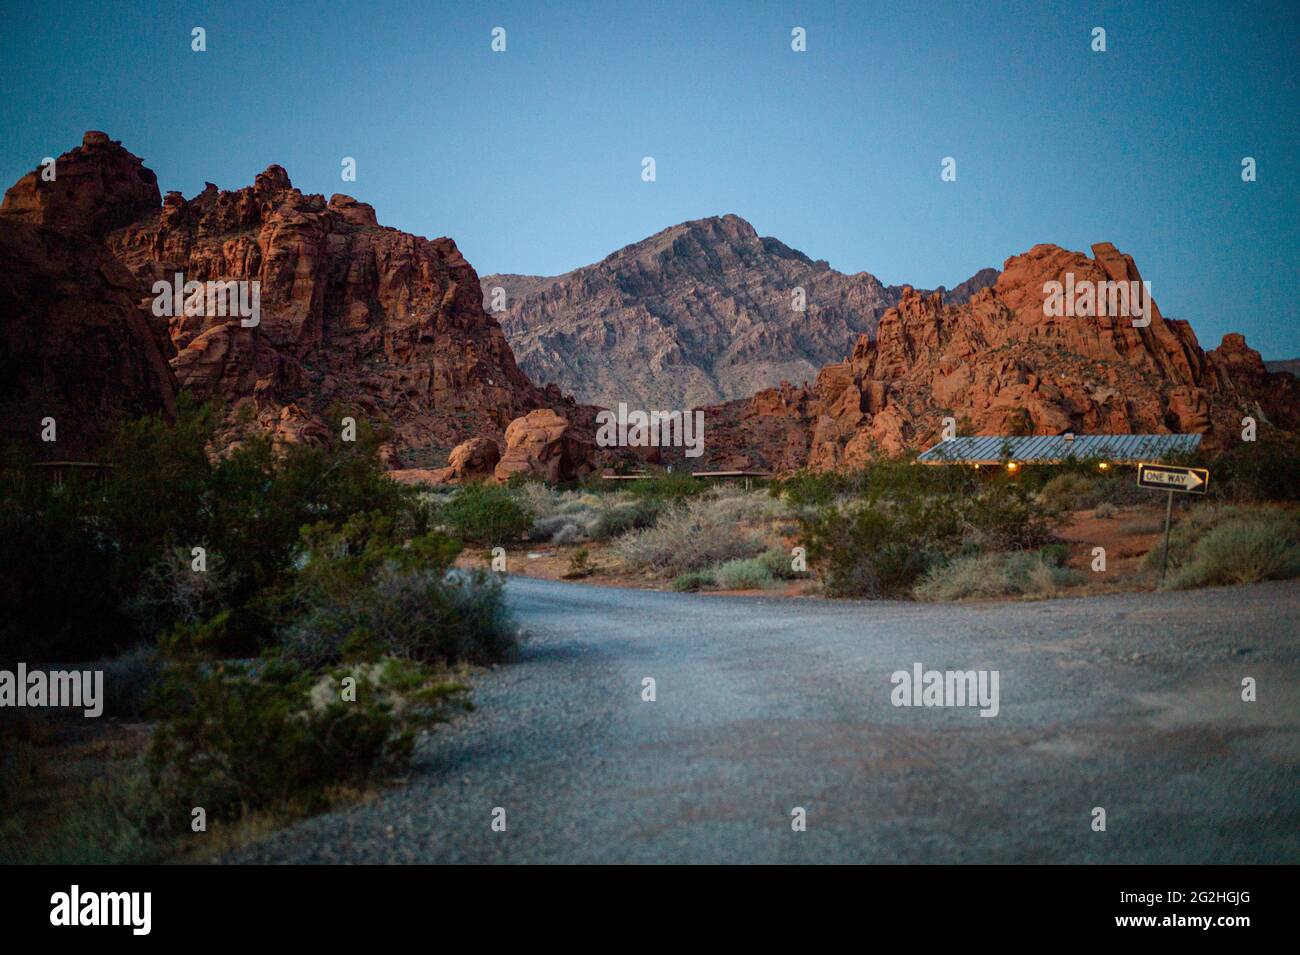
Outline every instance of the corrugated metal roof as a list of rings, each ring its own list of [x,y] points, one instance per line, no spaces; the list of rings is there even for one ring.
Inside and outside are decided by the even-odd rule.
[[[1113,462],[1157,462],[1164,457],[1190,453],[1200,445],[1200,434],[1092,434],[1069,436],[979,436],[951,438],[939,443],[919,456],[918,462],[930,464],[955,463],[997,463],[1008,460],[1025,463],[1055,463],[1072,457],[1078,459],[1102,459]]]

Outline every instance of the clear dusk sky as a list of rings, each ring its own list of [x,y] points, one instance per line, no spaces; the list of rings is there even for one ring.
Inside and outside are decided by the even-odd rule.
[[[305,192],[346,193],[375,205],[381,223],[428,236],[451,235],[478,271],[555,274],[589,263],[679,221],[730,212],[843,272],[870,271],[889,284],[950,285],[1043,241],[1081,250],[1105,240],[1133,255],[1166,316],[1189,319],[1205,348],[1235,329],[1268,358],[1300,357],[1300,90],[1300,4],[1223,2],[1008,3],[728,2],[385,2],[28,3],[0,0],[0,179],[6,185],[99,128],[143,158],[166,190],[194,195],[206,181],[237,189],[277,162]],[[343,156],[356,157],[357,182],[340,181]],[[940,181],[942,158],[957,159],[957,182]],[[191,51],[191,29],[206,29],[207,52]],[[1256,159],[1257,182],[1242,182],[1241,161]],[[506,29],[506,52],[491,52],[491,31]],[[1091,50],[1091,31],[1106,28],[1106,53]],[[794,27],[806,29],[807,52],[790,49]],[[656,159],[656,182],[640,178],[645,156]]]

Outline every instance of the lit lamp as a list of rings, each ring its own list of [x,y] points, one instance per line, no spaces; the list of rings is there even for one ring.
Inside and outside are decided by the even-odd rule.
[[[1015,472],[1018,468],[1018,464],[1013,461],[1008,461],[1006,465],[1006,469],[1010,472]]]
[[[1108,462],[1103,461],[1098,463],[1098,468],[1103,471],[1108,470],[1109,466]]]

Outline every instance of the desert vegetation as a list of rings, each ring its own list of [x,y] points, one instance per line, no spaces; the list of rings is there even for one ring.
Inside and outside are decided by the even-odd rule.
[[[259,814],[275,819],[315,811],[340,798],[354,798],[406,770],[417,737],[469,705],[470,667],[509,658],[516,638],[496,575],[452,566],[465,544],[531,527],[529,512],[502,488],[475,488],[433,504],[386,478],[377,453],[382,435],[362,425],[355,441],[275,451],[268,439],[252,438],[220,457],[210,454],[220,414],[183,398],[175,425],[150,417],[124,425],[105,454],[105,470],[53,483],[11,453],[0,476],[0,664],[69,664],[106,670],[107,716],[147,722],[148,732],[106,766],[94,786],[67,797],[99,808],[60,816],[78,825],[32,830],[33,792],[52,785],[42,754],[66,735],[55,714],[42,713],[0,725],[0,803],[8,835],[23,827],[32,856],[48,860],[162,857],[183,843],[197,809],[209,823],[240,824]]]
[[[524,574],[532,558],[583,550],[579,564],[556,577],[662,587],[684,592],[767,589],[838,597],[936,600],[1034,598],[1111,589],[1147,589],[1159,586],[1159,534],[1163,528],[1163,495],[1137,487],[1131,467],[1102,467],[1087,459],[1020,469],[921,466],[902,459],[880,460],[848,473],[800,473],[747,490],[732,484],[711,485],[682,474],[663,474],[633,482],[589,482],[561,488],[530,481],[490,491],[504,513],[528,512],[531,526],[518,519],[494,544],[525,549]],[[1278,442],[1214,459],[1210,496],[1178,501],[1168,586],[1186,587],[1295,576],[1294,505],[1286,475],[1300,460],[1293,446]],[[1108,575],[1100,572],[1088,535],[1104,540],[1120,565]],[[429,495],[487,500],[485,492],[464,490]],[[1201,538],[1220,523],[1228,525],[1201,544]],[[1234,516],[1213,522],[1216,512]]]
[[[185,399],[175,425],[145,418],[122,427],[97,474],[52,483],[10,454],[0,475],[0,641],[5,661],[94,663],[109,674],[106,710],[116,726],[110,742],[84,748],[96,782],[33,803],[33,793],[52,784],[41,752],[77,750],[46,717],[28,716],[0,732],[0,799],[7,827],[28,826],[58,800],[76,800],[33,852],[38,859],[139,860],[184,851],[194,810],[232,833],[358,798],[406,771],[418,738],[469,706],[473,667],[510,659],[517,640],[498,575],[484,566],[504,549],[515,573],[551,566],[554,577],[691,592],[752,591],[874,599],[1031,599],[1099,590],[1238,584],[1300,575],[1300,518],[1291,481],[1300,457],[1290,445],[1275,444],[1218,458],[1207,498],[1178,501],[1166,581],[1161,585],[1163,496],[1136,487],[1131,469],[1083,461],[1027,469],[927,467],[905,460],[880,460],[847,474],[798,473],[749,488],[708,484],[678,472],[625,483],[593,479],[558,487],[530,479],[449,487],[398,486],[384,474],[377,453],[383,435],[363,426],[355,442],[278,449],[256,437],[215,456],[213,438],[223,415]],[[1106,577],[1088,562],[1103,537],[1120,569]]]

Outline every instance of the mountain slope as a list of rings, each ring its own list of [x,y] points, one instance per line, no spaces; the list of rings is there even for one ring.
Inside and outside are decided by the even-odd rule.
[[[392,430],[386,451],[393,466],[441,464],[450,447],[475,435],[500,439],[510,421],[536,408],[551,407],[571,421],[590,419],[556,389],[536,388],[519,368],[497,322],[481,308],[478,277],[450,238],[427,239],[378,225],[373,208],[346,196],[307,195],[294,188],[284,168],[272,165],[248,187],[226,192],[211,184],[190,200],[173,191],[160,201],[155,176],[133,155],[102,133],[88,133],[82,146],[60,157],[54,183],[30,173],[6,193],[3,212],[24,229],[69,229],[88,245],[89,272],[101,252],[118,290],[145,334],[159,342],[180,387],[204,399],[221,399],[229,412],[223,443],[236,441],[250,428],[270,433],[278,442],[309,441],[339,430],[344,413]],[[177,272],[187,281],[257,282],[260,295],[260,322],[246,327],[238,314],[155,315],[154,282],[172,282]],[[83,410],[102,419],[75,423],[83,430],[112,429],[125,403],[105,400]],[[91,275],[56,287],[90,304],[100,295]],[[78,387],[63,376],[47,384],[71,401]],[[88,346],[71,331],[57,344],[69,355]],[[36,250],[33,239],[14,238]]]
[[[687,408],[748,395],[782,381],[810,381],[824,364],[841,359],[859,335],[871,333],[883,312],[902,298],[903,286],[886,286],[869,273],[842,274],[773,238],[761,237],[743,218],[727,215],[682,223],[613,253],[600,262],[556,277],[489,275],[482,279],[485,307],[492,309],[494,288],[505,292],[505,310],[496,314],[523,370],[536,381],[553,382],[582,400],[611,407],[621,401],[640,408]],[[997,277],[994,270],[984,270],[951,293],[960,302]],[[804,290],[804,310],[796,310],[796,289]]]

